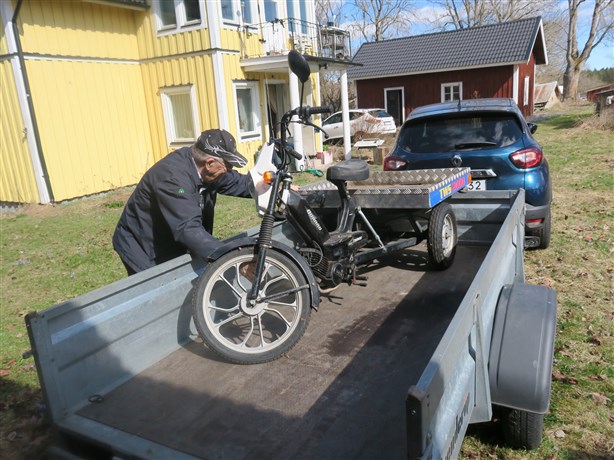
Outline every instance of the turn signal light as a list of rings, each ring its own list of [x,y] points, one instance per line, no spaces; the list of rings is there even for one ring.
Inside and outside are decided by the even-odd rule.
[[[537,166],[542,163],[543,157],[543,153],[541,149],[537,148],[530,148],[517,151],[510,155],[510,159],[514,165],[520,168],[524,169],[531,168]]]
[[[274,182],[275,176],[276,175],[274,171],[265,171],[262,177],[263,177],[263,181],[268,184],[272,184]]]

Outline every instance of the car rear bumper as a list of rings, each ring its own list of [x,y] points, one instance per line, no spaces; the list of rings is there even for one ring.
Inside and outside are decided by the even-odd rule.
[[[550,211],[551,205],[549,204],[544,205],[540,206],[533,206],[526,202],[526,221],[529,222],[530,221],[541,220],[541,222],[532,224],[527,224],[527,227],[532,228],[538,228],[544,225],[544,219],[550,215]]]

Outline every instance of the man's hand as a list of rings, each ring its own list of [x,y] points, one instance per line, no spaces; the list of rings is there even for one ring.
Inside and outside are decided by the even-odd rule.
[[[242,276],[246,278],[251,282],[253,283],[255,276],[256,265],[256,261],[249,261],[251,262],[246,262],[242,263],[239,267],[239,271]]]

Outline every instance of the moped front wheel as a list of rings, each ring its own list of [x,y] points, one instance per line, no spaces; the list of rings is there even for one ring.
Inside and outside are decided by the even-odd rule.
[[[239,364],[256,364],[274,360],[290,350],[304,334],[310,319],[310,294],[307,280],[301,270],[289,258],[274,250],[267,251],[257,302],[250,302],[248,298],[253,283],[243,268],[255,259],[251,248],[241,248],[230,252],[214,262],[207,265],[197,281],[193,297],[193,318],[200,336],[208,347],[227,361]]]

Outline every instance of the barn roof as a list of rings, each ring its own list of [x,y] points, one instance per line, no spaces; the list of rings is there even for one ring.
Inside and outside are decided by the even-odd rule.
[[[348,69],[348,77],[355,80],[400,75],[427,73],[463,69],[527,63],[534,49],[536,64],[547,64],[547,54],[541,17],[536,17],[477,27],[374,42],[363,43],[352,61],[363,66]]]

